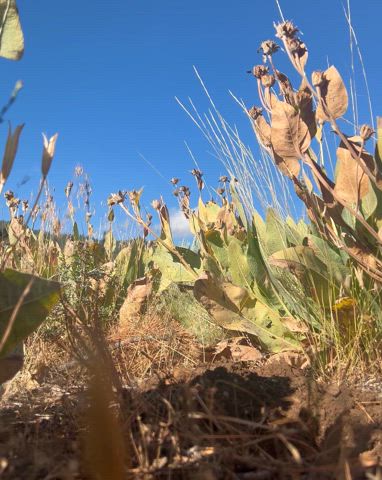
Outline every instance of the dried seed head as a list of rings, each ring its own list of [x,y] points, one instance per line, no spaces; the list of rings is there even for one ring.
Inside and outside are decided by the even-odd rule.
[[[279,50],[279,46],[272,40],[267,40],[263,42],[262,42],[258,50],[258,52],[262,52],[264,56],[271,56]]]
[[[189,187],[185,186],[180,186],[178,190],[180,190],[178,191],[184,195],[184,196],[188,196],[189,197],[191,192],[190,191]]]
[[[88,223],[90,220],[92,216],[92,213],[90,212],[86,212],[86,222]]]
[[[260,116],[262,115],[262,111],[263,111],[261,107],[252,106],[248,111],[249,116],[254,120],[255,120]]]
[[[154,209],[156,210],[160,210],[161,206],[162,206],[162,202],[159,200],[153,200],[151,204]]]
[[[180,190],[179,189],[175,189],[173,192],[173,195],[176,197],[178,197],[180,193]]]
[[[47,177],[54,155],[55,151],[55,147],[58,136],[57,133],[48,140],[45,134],[43,134],[43,148],[42,161],[41,165],[42,175],[44,179]]]
[[[252,72],[255,77],[259,79],[264,75],[268,74],[269,70],[267,66],[260,64],[262,65],[257,65],[253,67]]]
[[[203,173],[199,170],[197,169],[193,169],[191,172],[192,175],[196,177],[202,177],[203,175]]]
[[[371,126],[365,124],[360,127],[360,134],[361,138],[365,141],[369,140],[375,132],[374,131]]]
[[[281,39],[286,37],[287,38],[293,38],[298,32],[298,28],[290,21],[286,21],[278,24],[274,24],[276,31],[276,37],[280,38]]]
[[[24,214],[28,211],[29,205],[29,204],[28,200],[24,200],[20,203],[22,203],[22,210],[24,213]]]
[[[173,177],[170,181],[173,186],[174,184],[174,186],[178,184],[179,180],[179,178]]]
[[[126,192],[120,191],[117,192],[119,193],[112,193],[109,197],[107,201],[108,206],[112,206],[124,202],[126,196]]]
[[[228,177],[226,176],[220,176],[219,178],[219,182],[224,183],[228,183],[229,181]]]
[[[82,176],[84,171],[83,172],[83,167],[81,165],[77,165],[75,168],[74,173],[76,177],[78,177]]]
[[[322,71],[314,71],[312,74],[312,83],[314,87],[318,87],[322,86],[325,82],[325,73]]]
[[[138,204],[141,194],[141,192],[139,191],[133,190],[128,192],[128,195],[131,202],[132,203],[136,205]]]
[[[198,190],[201,191],[204,187],[204,183],[202,179],[203,174],[200,170],[196,169],[191,170],[191,174],[195,177],[197,184]]]
[[[220,187],[220,188],[217,189],[217,193],[220,195],[223,195],[225,192],[225,188]]]
[[[74,182],[70,181],[67,184],[66,188],[65,186],[65,194],[68,199],[70,195],[73,187],[73,183]]]
[[[14,195],[13,191],[9,190],[4,193],[4,196],[7,202],[11,201],[14,197]]]
[[[261,78],[261,82],[264,88],[272,88],[275,83],[275,79],[274,75],[266,74],[268,75],[263,75]]]

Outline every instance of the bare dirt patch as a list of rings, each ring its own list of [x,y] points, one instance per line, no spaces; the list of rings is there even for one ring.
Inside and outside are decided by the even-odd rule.
[[[382,393],[377,389],[370,391],[351,385],[323,384],[313,381],[307,372],[289,365],[283,358],[273,357],[263,362],[224,362],[200,365],[194,368],[177,368],[173,374],[161,377],[153,376],[138,388],[125,388],[122,403],[124,421],[121,427],[128,440],[130,465],[126,470],[126,478],[199,479],[371,479],[381,465],[382,453]],[[84,459],[84,433],[87,428],[85,420],[88,406],[88,395],[85,387],[63,386],[49,382],[13,395],[3,400],[1,411],[0,450],[1,479],[62,479],[89,478]],[[100,438],[106,433],[99,431]]]

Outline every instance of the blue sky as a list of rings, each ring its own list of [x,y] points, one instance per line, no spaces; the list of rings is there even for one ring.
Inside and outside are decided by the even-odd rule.
[[[186,101],[190,96],[201,111],[206,111],[208,104],[193,71],[193,64],[197,67],[219,108],[228,121],[237,124],[245,139],[257,150],[246,118],[229,95],[229,89],[250,105],[257,102],[255,80],[245,72],[262,59],[256,52],[261,41],[274,36],[272,22],[280,18],[275,2],[271,0],[195,0],[188,2],[176,0],[67,0],[63,2],[48,0],[18,0],[26,47],[24,57],[19,63],[0,59],[1,93],[4,104],[16,80],[22,79],[25,87],[7,117],[14,124],[26,122],[15,167],[8,186],[24,197],[37,187],[41,153],[41,132],[52,134],[58,131],[57,153],[49,179],[59,205],[63,203],[65,186],[77,164],[81,164],[89,175],[93,186],[93,204],[98,219],[104,212],[101,204],[113,190],[145,187],[143,203],[147,205],[162,193],[170,205],[175,205],[167,179],[177,176],[190,185],[193,180],[188,173],[194,166],[183,142],[188,143],[211,184],[224,172],[223,167],[210,155],[208,146],[198,131],[176,102],[174,96]],[[350,72],[349,35],[340,0],[279,0],[286,18],[294,20],[302,31],[310,52],[308,69],[325,69],[328,62],[336,65],[347,82]],[[353,22],[363,55],[375,110],[382,104],[380,38],[379,23],[382,16],[382,2],[378,0],[351,0]],[[360,75],[359,86],[360,123],[369,123],[365,92]],[[26,175],[32,177],[23,187],[17,186]],[[6,124],[2,124],[0,135],[2,142],[6,134]],[[140,153],[153,165],[160,175],[141,159]],[[284,69],[285,63],[280,54],[276,61]]]

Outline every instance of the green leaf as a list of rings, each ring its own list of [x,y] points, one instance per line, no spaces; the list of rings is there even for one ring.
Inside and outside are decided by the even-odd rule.
[[[77,241],[80,239],[80,236],[77,222],[74,222],[73,225],[73,238],[76,242]]]
[[[271,255],[276,252],[288,246],[287,241],[285,227],[283,222],[279,216],[274,209],[268,208],[266,216],[266,251],[267,255]]]
[[[219,326],[225,329],[240,332],[245,332],[254,336],[261,347],[269,351],[275,352],[300,348],[300,344],[293,335],[282,323],[279,317],[276,313],[260,302],[252,298],[246,289],[228,282],[218,282],[214,279],[208,277],[199,279],[195,282],[194,289],[194,293],[195,297],[203,306]]]
[[[213,319],[203,307],[195,298],[193,294],[193,283],[171,283],[158,297],[156,307],[159,311],[163,308],[167,314],[169,314],[187,330],[194,335],[204,345],[208,345],[215,344],[227,336],[227,331],[216,325]]]
[[[142,245],[140,241],[136,240],[129,245],[121,250],[118,254],[115,260],[115,269],[116,277],[119,279],[120,283],[126,287],[136,280],[138,278],[143,275],[142,258]]]
[[[156,244],[152,253],[147,259],[149,263],[153,263],[153,266],[159,270],[161,274],[160,286],[159,287],[159,292],[168,287],[171,283],[186,282],[193,281],[195,277],[189,272],[176,256],[172,254],[161,244]]]
[[[115,251],[117,244],[111,229],[107,231],[104,237],[104,247],[107,255],[110,260],[111,260],[114,251]]]
[[[18,60],[22,57],[24,50],[24,39],[21,27],[17,8],[15,0],[0,0],[0,18],[3,19],[1,27],[0,42],[0,56],[13,60]]]
[[[3,356],[10,351],[36,329],[45,319],[54,305],[56,304],[59,299],[60,284],[27,274],[8,269],[0,274],[0,338],[2,338],[6,330],[11,316],[17,303],[30,282],[30,290],[19,310],[9,336],[0,355]]]

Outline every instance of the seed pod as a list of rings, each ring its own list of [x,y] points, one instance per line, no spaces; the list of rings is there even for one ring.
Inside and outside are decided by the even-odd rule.
[[[43,134],[43,150],[41,167],[42,171],[42,175],[44,179],[47,177],[54,155],[55,151],[55,147],[58,136],[57,132],[55,135],[48,140],[45,134]]]
[[[11,128],[9,125],[7,141],[5,148],[1,170],[0,177],[0,192],[3,187],[5,183],[8,178],[11,171],[17,151],[18,147],[19,138],[24,125],[20,125],[16,127],[16,128],[13,134]]]

